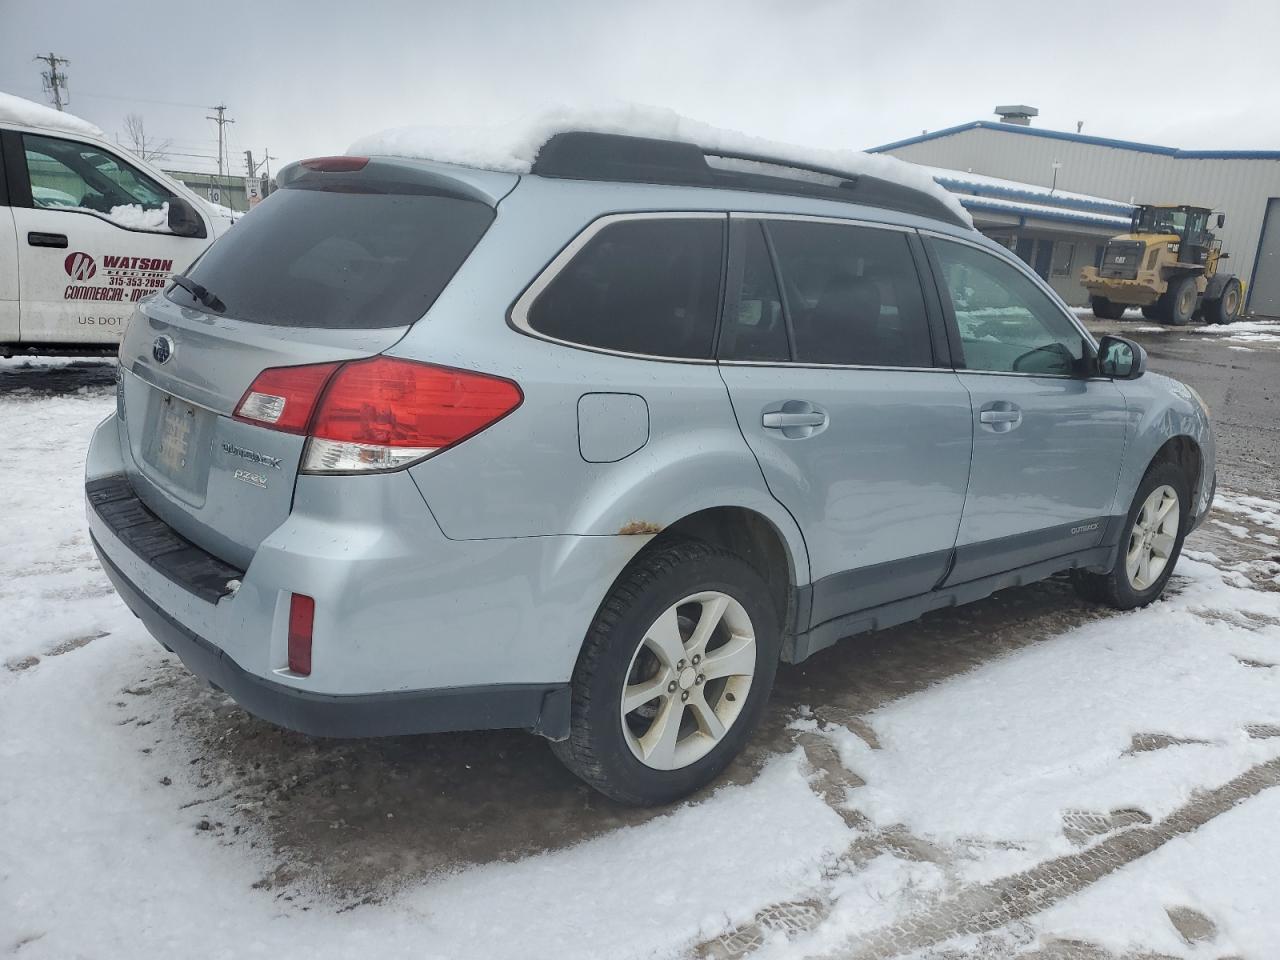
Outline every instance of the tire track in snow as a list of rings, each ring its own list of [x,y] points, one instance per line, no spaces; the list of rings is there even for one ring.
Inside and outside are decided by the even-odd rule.
[[[891,925],[851,937],[829,954],[814,954],[837,960],[888,960],[947,943],[957,937],[996,932],[1014,922],[1030,918],[1177,838],[1191,833],[1246,800],[1280,784],[1280,756],[1253,767],[1221,786],[1198,793],[1192,800],[1155,824],[1128,826],[1084,850],[1045,861],[1029,869],[986,883],[971,884]],[[830,910],[829,901],[810,899],[800,903],[775,905],[759,913],[754,921],[702,946],[696,954],[707,959],[745,957],[778,930],[792,935],[817,928]],[[825,794],[835,785],[822,786],[833,777],[825,764],[815,786]],[[880,845],[895,846],[887,834]]]

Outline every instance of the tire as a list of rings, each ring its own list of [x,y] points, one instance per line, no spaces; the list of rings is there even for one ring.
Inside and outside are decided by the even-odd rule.
[[[1224,286],[1220,297],[1206,303],[1205,308],[1205,316],[1208,322],[1215,324],[1230,324],[1239,317],[1242,304],[1242,289],[1239,279],[1235,277],[1231,277]]]
[[[1140,307],[1143,317],[1149,320],[1159,320],[1161,316],[1158,306],[1154,303]]]
[[[1167,291],[1160,299],[1162,321],[1175,326],[1182,326],[1189,323],[1197,308],[1198,302],[1198,295],[1194,276],[1183,276],[1170,281]]]
[[[1167,461],[1160,461],[1151,466],[1139,486],[1125,521],[1114,566],[1106,574],[1079,570],[1073,572],[1073,579],[1078,593],[1086,599],[1124,610],[1145,606],[1159,597],[1172,574],[1181,552],[1189,517],[1190,495],[1184,474],[1177,466]],[[1170,494],[1176,499],[1169,510],[1153,528],[1149,521],[1167,501]],[[1136,552],[1140,557],[1136,576],[1131,561]],[[1147,556],[1151,564],[1143,574],[1141,558]],[[1155,534],[1147,538],[1146,529],[1155,529]],[[1156,557],[1159,552],[1166,554],[1163,558]],[[1155,569],[1157,558],[1162,563]]]
[[[576,775],[604,795],[623,803],[646,806],[670,803],[709,783],[741,751],[760,719],[773,684],[781,643],[780,617],[764,579],[750,564],[728,551],[697,541],[677,541],[641,554],[623,574],[604,601],[586,637],[572,679],[569,739],[550,745],[559,759]],[[710,623],[714,617],[714,631],[699,651],[697,624]],[[634,686],[633,698],[653,692],[648,700],[632,700],[634,708],[624,715],[624,690]],[[733,672],[714,678],[707,666],[719,659],[719,668]],[[713,720],[724,728],[716,737]]]
[[[1090,299],[1091,308],[1096,318],[1110,320],[1119,320],[1127,309],[1127,305],[1115,303],[1104,297],[1095,296]]]

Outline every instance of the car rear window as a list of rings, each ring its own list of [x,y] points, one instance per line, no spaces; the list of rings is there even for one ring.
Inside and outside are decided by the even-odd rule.
[[[220,301],[218,313],[240,320],[288,327],[337,328],[373,328],[409,325],[420,318],[431,306],[492,222],[495,211],[480,201],[430,192],[400,194],[296,187],[277,190],[208,249],[186,274]],[[183,288],[173,286],[165,293],[172,301],[201,310],[209,309]]]

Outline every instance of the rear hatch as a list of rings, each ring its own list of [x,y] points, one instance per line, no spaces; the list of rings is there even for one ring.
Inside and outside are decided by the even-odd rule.
[[[121,347],[119,409],[122,433],[132,455],[130,478],[139,497],[180,534],[227,562],[246,567],[260,543],[289,515],[305,437],[233,417],[248,389],[265,369],[363,359],[385,351],[425,314],[491,224],[498,200],[516,184],[515,176],[391,160],[338,157],[295,164],[281,172],[279,189],[214,244],[186,273],[187,286],[173,284],[163,294],[141,304]]]

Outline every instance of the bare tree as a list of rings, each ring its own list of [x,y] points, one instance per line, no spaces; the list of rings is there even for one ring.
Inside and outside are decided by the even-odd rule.
[[[167,151],[172,141],[167,139],[159,142],[149,140],[145,130],[144,119],[140,114],[130,113],[125,118],[125,129],[128,140],[126,146],[142,160],[159,160],[167,157]]]

